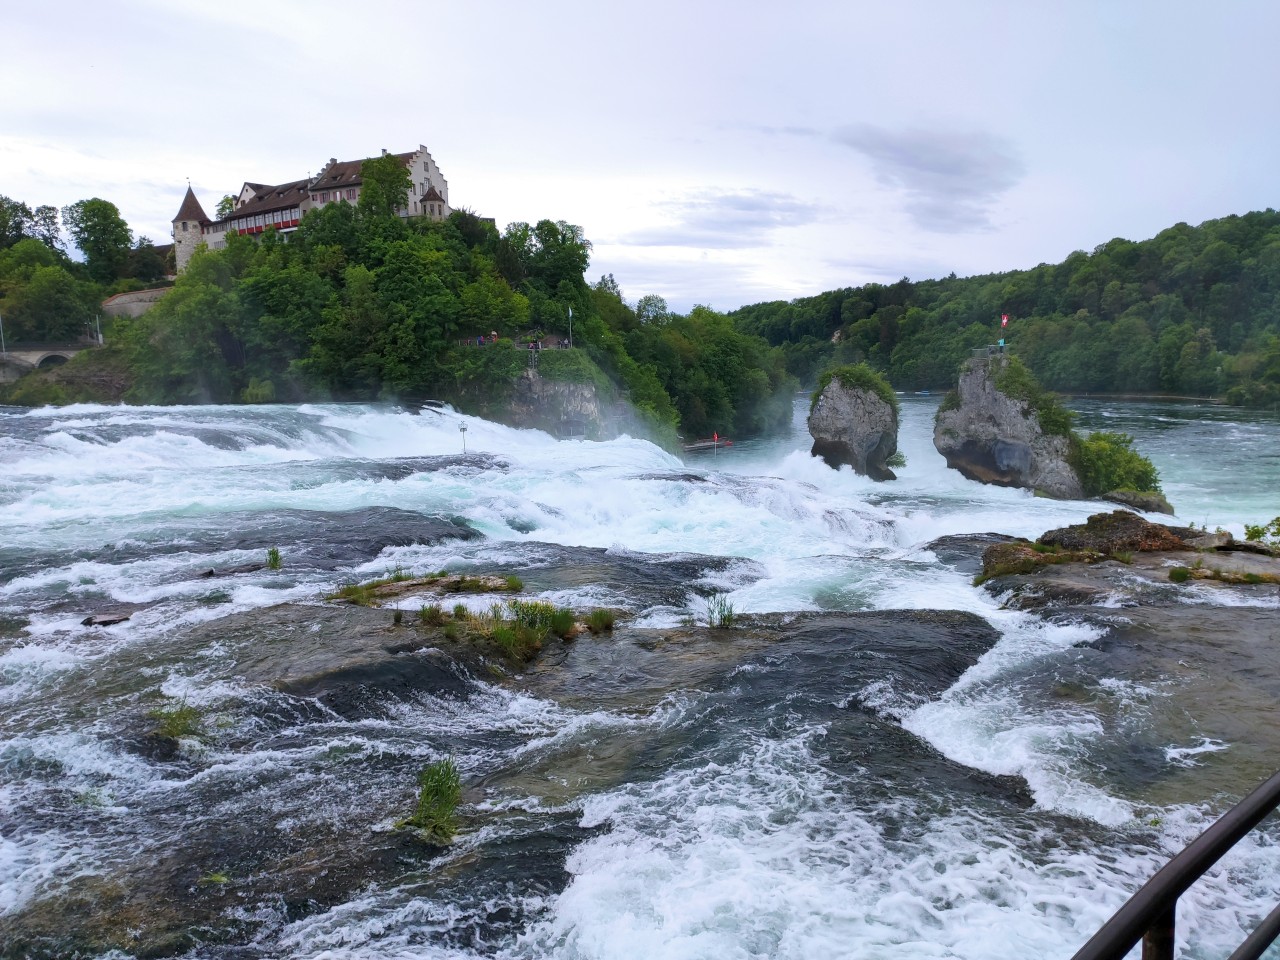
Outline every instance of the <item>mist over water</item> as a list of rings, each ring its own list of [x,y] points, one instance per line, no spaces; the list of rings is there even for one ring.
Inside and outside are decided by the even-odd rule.
[[[1128,658],[1101,642],[1102,628],[1009,610],[926,544],[943,535],[990,532],[1032,537],[1108,508],[969,483],[932,450],[933,397],[904,397],[900,446],[909,461],[894,483],[878,484],[810,458],[801,397],[790,432],[679,458],[642,440],[563,441],[453,413],[370,406],[0,409],[0,823],[0,922],[25,917],[92,883],[138,886],[175,856],[200,861],[194,875],[214,873],[244,827],[281,875],[296,870],[300,837],[329,837],[332,876],[353,878],[302,908],[271,894],[270,869],[214,905],[226,933],[185,956],[412,957],[1068,957],[1161,862],[1255,783],[1272,731],[1243,723],[1210,731],[1187,692],[1211,689],[1193,648]],[[382,705],[376,715],[344,716],[276,690],[245,671],[278,603],[315,604],[345,581],[438,570],[518,573],[530,594],[576,608],[619,607],[634,624],[675,632],[720,592],[743,614],[808,613],[780,638],[652,648],[626,641],[579,641],[557,666],[512,683],[467,679],[463,699],[431,694]],[[1077,401],[1083,427],[1126,431],[1156,464],[1181,520],[1235,531],[1280,513],[1280,419],[1223,408]],[[1225,956],[1280,896],[1277,835],[1251,840],[1181,901],[1186,956]],[[396,847],[394,824],[411,805],[415,769],[444,754],[458,759],[476,828],[434,858]],[[818,614],[906,609],[965,611],[990,625],[992,640],[950,650],[872,630],[856,642]],[[160,702],[188,702],[215,719],[216,734],[164,763],[126,746],[141,716]],[[271,546],[285,556],[281,570],[200,576],[260,561]],[[115,627],[81,627],[87,614],[126,606],[134,615]],[[491,597],[457,598],[483,610]]]

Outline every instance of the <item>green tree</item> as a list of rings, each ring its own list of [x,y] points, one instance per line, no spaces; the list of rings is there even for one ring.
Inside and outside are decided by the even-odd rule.
[[[47,341],[62,342],[76,339],[86,333],[86,324],[94,317],[99,299],[94,285],[76,279],[60,265],[41,265],[34,268],[25,282],[3,300],[4,320],[7,335],[13,341]]]
[[[229,195],[224,195],[218,202],[215,209],[217,219],[222,220],[228,218],[233,214],[235,209],[236,197]]]
[[[395,155],[387,154],[382,156],[364,160],[361,166],[362,185],[358,203],[360,213],[365,217],[386,218],[397,216],[400,210],[407,208],[409,192],[412,184],[411,176],[405,164]]]
[[[30,235],[33,213],[28,205],[5,196],[0,196],[0,249],[7,249]]]
[[[78,249],[84,254],[90,278],[102,283],[108,283],[125,274],[132,242],[131,231],[114,204],[98,198],[82,200],[63,208],[62,218]]]

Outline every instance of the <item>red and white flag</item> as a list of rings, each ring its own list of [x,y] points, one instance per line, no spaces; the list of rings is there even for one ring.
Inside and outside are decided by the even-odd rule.
[[[1002,314],[1001,319],[1001,327],[1002,329],[1007,327],[1009,319],[1008,314]]]

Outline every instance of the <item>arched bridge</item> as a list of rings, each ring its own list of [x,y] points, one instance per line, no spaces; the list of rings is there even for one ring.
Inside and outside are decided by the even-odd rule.
[[[22,343],[8,346],[0,356],[0,382],[13,381],[30,370],[46,368],[64,363],[83,350],[95,348],[97,344],[81,341],[74,343]]]

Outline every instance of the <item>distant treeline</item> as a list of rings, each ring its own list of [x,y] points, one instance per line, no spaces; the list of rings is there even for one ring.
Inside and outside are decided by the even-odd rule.
[[[1280,401],[1280,213],[1270,209],[1189,226],[1182,222],[1143,242],[1114,239],[1088,253],[1076,251],[1060,264],[976,277],[865,285],[794,300],[755,304],[729,314],[740,329],[783,349],[790,372],[807,383],[832,364],[866,361],[883,371],[899,389],[944,388],[954,384],[957,367],[972,348],[991,343],[1003,335],[1046,387],[1062,392],[1162,392],[1199,396],[1225,396],[1233,403],[1270,406]],[[1002,313],[1012,318],[1005,333],[998,329]]]

